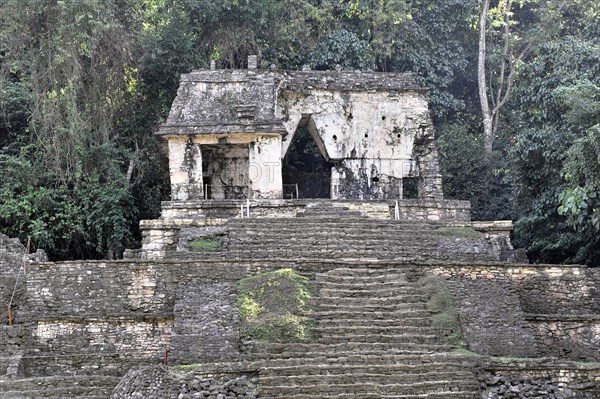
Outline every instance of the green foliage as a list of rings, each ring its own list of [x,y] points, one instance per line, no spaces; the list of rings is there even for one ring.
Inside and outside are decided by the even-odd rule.
[[[0,151],[0,230],[22,238],[32,236],[34,245],[45,249],[53,259],[98,258],[117,258],[135,236],[138,217],[157,215],[159,203],[166,193],[164,174],[154,172],[162,163],[151,131],[160,118],[159,98],[166,104],[174,94],[178,76],[167,83],[158,82],[150,86],[141,85],[138,65],[133,58],[140,48],[133,37],[147,25],[141,14],[131,13],[141,3],[109,1],[69,2],[45,2],[32,0],[25,2],[8,2],[3,9],[0,45],[0,145],[7,145]]]
[[[310,63],[314,69],[321,70],[333,70],[339,63],[344,69],[359,70],[368,69],[371,65],[370,55],[368,52],[368,43],[364,40],[360,39],[356,34],[343,29],[331,31],[316,47],[312,55]]]
[[[508,219],[513,217],[512,202],[512,191],[507,176],[507,166],[504,159],[486,159],[483,148],[483,140],[480,125],[474,122],[474,118],[464,118],[467,120],[440,126],[438,134],[438,148],[440,155],[440,165],[444,180],[444,193],[449,198],[463,199],[471,201],[472,211],[473,220]]]
[[[512,154],[517,205],[523,217],[515,224],[515,235],[517,243],[528,248],[529,257],[538,262],[559,262],[600,264],[599,235],[595,226],[598,222],[598,200],[599,180],[598,141],[599,95],[596,89],[600,78],[600,44],[597,39],[591,40],[573,36],[564,36],[539,46],[532,61],[522,69],[516,92],[518,98],[515,125],[516,132]]]
[[[477,103],[476,80],[476,53],[477,31],[473,29],[472,22],[479,9],[479,0],[449,0],[441,2],[426,1],[410,2],[410,17],[395,27],[396,34],[392,40],[393,50],[388,60],[379,69],[387,71],[409,71],[415,73],[420,83],[430,89],[430,105],[436,125],[444,121],[452,122],[457,118],[457,112],[468,111],[469,106],[478,109],[472,105]]]
[[[308,279],[295,273],[290,269],[281,269],[277,271],[263,273],[245,278],[239,282],[237,303],[240,322],[240,332],[256,340],[264,342],[308,342],[312,339],[310,330],[312,323],[310,316],[311,310],[306,301],[312,296],[307,287]]]
[[[443,278],[436,276],[426,276],[420,280],[421,286],[421,291],[430,297],[426,305],[428,311],[432,313],[432,326],[445,343],[456,346],[464,346],[464,344],[458,312],[455,306],[452,294],[446,282]]]

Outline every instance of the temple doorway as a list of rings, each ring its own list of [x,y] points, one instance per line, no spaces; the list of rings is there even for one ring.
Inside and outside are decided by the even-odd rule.
[[[311,133],[306,125],[297,128],[283,161],[282,173],[284,198],[288,199],[293,198],[331,198],[331,169],[333,164],[327,160],[317,145],[313,136],[316,132]]]

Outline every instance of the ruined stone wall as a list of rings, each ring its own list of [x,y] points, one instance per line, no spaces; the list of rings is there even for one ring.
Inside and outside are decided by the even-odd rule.
[[[228,366],[216,367],[207,367],[197,366],[186,369],[176,369],[157,366],[151,367],[140,367],[132,369],[123,378],[112,394],[111,399],[155,399],[174,398],[185,399],[202,398],[217,399],[230,398],[253,399],[257,397],[256,387],[258,380],[256,376],[257,370],[247,370],[243,364],[233,364]]]
[[[14,274],[18,271],[22,264],[24,254],[26,249],[23,244],[21,244],[19,240],[15,238],[10,238],[0,232],[0,274]]]
[[[232,283],[212,283],[185,287],[183,294],[174,307],[174,324],[170,346],[172,350],[170,354],[171,361],[175,364],[186,364],[216,362],[222,362],[228,360],[237,360],[240,356],[238,318],[236,303],[236,285]]]
[[[538,352],[534,336],[529,329],[519,302],[519,298],[511,284],[507,280],[463,279],[450,279],[450,284],[459,314],[463,336],[470,350],[484,355],[499,356],[529,357],[536,356]]]
[[[382,81],[374,83],[372,74],[332,73],[320,73],[318,81],[311,74],[287,72],[281,81],[276,113],[284,122],[288,135],[282,144],[282,157],[286,153],[297,127],[305,122],[325,158],[337,164],[332,168],[331,195],[333,199],[374,199],[403,198],[402,178],[420,175],[424,184],[420,187],[420,198],[442,198],[437,155],[433,141],[433,131],[428,108],[428,99],[424,91],[416,88],[409,75],[403,76],[407,80],[401,84],[414,89],[398,89],[403,77],[397,73],[392,76],[380,75]],[[416,141],[424,148],[415,148]]]
[[[508,348],[518,342],[514,337],[527,337],[531,335],[535,338],[536,353],[547,356],[552,356],[577,360],[600,360],[600,312],[598,308],[598,290],[600,286],[600,270],[578,266],[556,266],[517,265],[513,266],[459,266],[443,268],[434,268],[435,273],[451,277],[457,298],[457,303],[462,304],[462,313],[468,316],[465,326],[474,339],[474,348],[491,337],[499,342],[509,342],[506,355],[513,355]],[[482,310],[491,315],[488,319],[476,317]],[[526,325],[525,334],[519,335],[518,331]],[[520,311],[515,309],[517,297]],[[500,331],[505,331],[509,335],[503,335]],[[493,291],[499,295],[490,295]]]
[[[596,364],[582,365],[584,364],[550,362],[546,359],[496,359],[479,361],[477,365],[479,371],[478,376],[482,391],[481,399],[494,399],[505,398],[524,399],[528,398],[539,399],[595,399],[600,397],[600,367]]]
[[[28,274],[26,311],[23,317],[31,326],[29,342],[21,360],[22,373],[26,376],[50,375],[70,369],[81,374],[97,372],[100,368],[104,374],[121,375],[135,365],[162,364],[167,350],[172,361],[191,363],[237,356],[237,312],[235,306],[235,281],[266,268],[276,268],[275,264],[198,263],[153,263],[138,261],[134,262],[73,262],[36,264]]]
[[[9,237],[0,233],[0,379],[5,375],[12,378],[20,373],[19,364],[25,349],[29,344],[33,326],[24,315],[27,310],[27,297],[26,288],[27,276],[23,267],[23,262],[26,248],[18,239]],[[46,261],[47,257],[43,251],[39,250],[37,252],[26,256],[26,265],[35,260]],[[9,324],[8,307],[10,303],[12,327]]]
[[[528,299],[527,290],[517,284],[525,276],[546,276],[547,282],[559,286],[561,281],[570,286],[590,286],[589,295],[598,275],[583,267],[518,265],[512,266],[492,265],[450,266],[408,265],[400,261],[371,262],[365,261],[354,263],[332,260],[273,259],[260,261],[242,260],[175,262],[75,262],[34,264],[27,276],[27,311],[23,317],[31,326],[30,333],[31,341],[20,362],[23,375],[48,375],[60,370],[76,370],[80,373],[92,373],[100,367],[107,374],[121,374],[134,365],[162,364],[166,348],[171,361],[188,363],[212,361],[225,358],[234,359],[239,355],[240,346],[236,322],[235,283],[244,277],[261,272],[288,267],[308,276],[341,267],[402,268],[413,281],[430,272],[450,278],[462,316],[463,331],[473,350],[489,354],[530,355],[536,354],[581,360],[598,359],[598,319],[590,316],[547,315],[547,320],[519,310]],[[580,295],[566,300],[562,308],[582,309],[586,312],[593,311],[591,297]],[[538,303],[537,310],[543,305],[550,309],[555,305]]]

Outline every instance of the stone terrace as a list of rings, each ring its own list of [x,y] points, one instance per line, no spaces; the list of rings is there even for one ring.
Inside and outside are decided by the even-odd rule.
[[[349,206],[312,205],[291,218],[235,218],[221,224],[218,219],[205,219],[195,226],[177,227],[168,259],[103,262],[32,263],[25,279],[15,327],[3,327],[1,363],[7,369],[0,378],[0,390],[7,398],[108,398],[115,387],[114,399],[141,397],[156,399],[167,397],[254,398],[489,398],[486,392],[506,390],[513,384],[537,393],[515,398],[600,398],[600,369],[592,363],[578,364],[572,361],[599,361],[598,336],[600,329],[600,273],[585,267],[506,264],[501,257],[512,253],[499,243],[509,244],[501,231],[495,236],[468,222],[387,220],[372,218]],[[308,344],[259,344],[238,336],[235,283],[248,275],[289,267],[311,279],[315,286],[315,342]],[[425,305],[429,297],[420,290],[418,280],[427,275],[437,275],[449,281],[468,347],[485,356],[465,356],[443,341],[443,333],[432,327],[432,316]],[[192,252],[184,244],[194,239],[219,239],[223,247],[217,252]],[[167,349],[169,364],[204,364],[202,371],[192,368],[189,372],[160,368]],[[517,363],[504,363],[488,356],[521,356]],[[550,357],[541,362],[524,358],[537,356]]]

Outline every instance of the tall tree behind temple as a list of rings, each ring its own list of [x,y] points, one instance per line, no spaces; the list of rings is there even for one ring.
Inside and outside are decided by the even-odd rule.
[[[136,20],[135,9],[129,3],[108,1],[68,2],[27,1],[23,2],[7,1],[3,8],[2,55],[2,104],[4,109],[12,109],[10,91],[19,88],[27,104],[28,124],[12,125],[16,115],[5,115],[3,133],[9,142],[2,155],[2,185],[0,189],[0,224],[5,231],[14,235],[31,235],[35,243],[47,249],[54,257],[116,257],[132,236],[130,225],[136,214],[131,188],[136,170],[140,165],[135,137],[118,129],[124,110],[136,97],[136,66],[134,62]]]
[[[592,243],[596,242],[597,170],[594,165],[597,131],[597,74],[598,3],[591,0],[512,1],[511,24],[504,25],[506,0],[490,2],[491,15],[485,37],[487,82],[495,88],[487,93],[496,102],[501,75],[507,80],[513,65],[514,91],[494,117],[493,153],[485,157],[483,119],[477,91],[478,22],[481,0],[416,1],[412,0],[255,0],[92,0],[88,1],[0,0],[0,230],[15,236],[33,235],[34,242],[48,250],[54,259],[116,257],[136,238],[138,218],[156,218],[161,199],[168,198],[168,182],[158,144],[151,133],[167,114],[181,74],[207,65],[212,57],[222,69],[244,67],[248,54],[259,54],[262,69],[274,64],[279,68],[296,69],[307,63],[314,69],[332,69],[337,65],[354,70],[413,71],[422,85],[428,86],[448,197],[472,200],[475,218],[518,217],[517,242],[530,247],[533,260],[594,262]],[[529,46],[528,57],[516,60],[522,45]],[[507,37],[512,52],[504,52]]]
[[[561,10],[560,23],[552,32],[548,41],[533,48],[531,59],[523,67],[515,84],[515,100],[511,107],[514,113],[509,128],[514,139],[512,152],[514,174],[513,178],[516,191],[516,208],[519,212],[516,233],[517,242],[528,248],[533,259],[545,262],[576,262],[600,265],[600,234],[595,217],[600,213],[599,197],[600,165],[598,143],[600,116],[600,16],[598,3],[584,0],[570,2]]]

